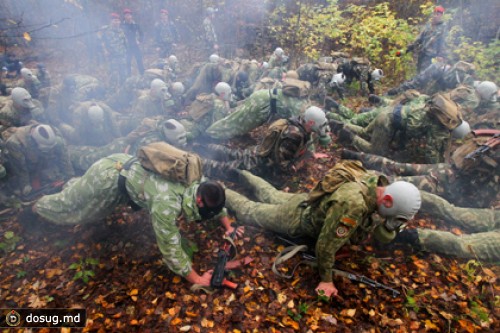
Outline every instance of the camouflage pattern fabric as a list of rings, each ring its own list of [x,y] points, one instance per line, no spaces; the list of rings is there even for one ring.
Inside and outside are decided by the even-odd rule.
[[[336,252],[349,241],[358,241],[365,238],[376,226],[370,218],[371,214],[377,210],[375,189],[377,185],[378,177],[374,176],[367,177],[362,183],[346,183],[333,193],[324,197],[315,209],[303,204],[308,197],[306,193],[298,194],[283,193],[273,188],[270,184],[246,171],[241,171],[242,184],[255,196],[258,202],[252,201],[234,191],[226,189],[226,206],[236,213],[236,217],[239,223],[262,227],[268,230],[293,237],[303,236],[317,239],[315,251],[318,259],[319,272],[322,282],[332,282],[332,270],[334,265]]]
[[[211,48],[213,48],[214,44],[218,44],[218,40],[214,25],[213,24],[211,19],[207,17],[208,18],[205,18],[203,22],[203,26],[205,34],[205,41],[207,45]]]
[[[239,106],[235,108],[231,114],[216,122],[208,128],[206,132],[209,137],[216,139],[230,139],[238,136],[247,134],[252,130],[264,124],[269,120],[283,118],[287,119],[295,116],[300,116],[309,105],[310,101],[284,95],[281,89],[273,89],[274,90],[260,90],[256,91]],[[271,99],[276,98],[276,114],[271,114]],[[276,90],[276,95],[272,92]]]
[[[191,87],[187,91],[184,96],[184,97],[187,102],[192,101],[196,98],[196,95],[203,93],[212,93],[215,86],[219,82],[223,81],[223,74],[222,67],[218,64],[211,63],[207,63],[202,67],[195,80]]]
[[[154,29],[154,33],[156,46],[160,48],[159,57],[161,58],[165,58],[173,54],[173,44],[177,43],[179,39],[179,36],[176,28],[173,22],[169,21],[165,22],[160,21],[155,24]]]
[[[498,262],[500,259],[500,231],[481,232],[470,234],[456,235],[450,232],[427,229],[418,229],[418,234],[419,242],[423,250],[430,252],[439,253],[456,257],[468,259],[476,259],[493,262]]]
[[[446,58],[447,56],[446,43],[447,27],[444,22],[440,22],[437,24],[433,24],[429,21],[416,39],[407,49],[415,49],[417,56],[417,71],[421,72],[431,64],[433,58],[438,57]]]
[[[33,109],[19,108],[15,107],[12,100],[8,100],[6,104],[0,109],[0,125],[2,125],[6,128],[11,127],[17,127],[29,125],[35,121],[41,123],[47,123],[47,118],[43,107],[41,103],[37,100],[33,99],[33,103],[36,105]]]
[[[102,36],[103,42],[108,54],[108,60],[109,62],[111,79],[110,86],[117,87],[125,81],[127,74],[126,64],[127,62],[127,42],[125,34],[122,28],[114,28],[109,26],[104,29]]]
[[[98,161],[81,177],[61,192],[57,194],[45,196],[38,200],[34,207],[38,215],[53,223],[63,225],[82,224],[102,220],[112,212],[116,206],[126,202],[127,198],[118,188],[118,177],[120,173],[126,177],[126,188],[128,195],[133,202],[149,211],[158,246],[169,269],[182,276],[188,275],[191,270],[191,261],[189,257],[183,250],[181,244],[181,236],[175,220],[182,214],[187,221],[197,221],[201,220],[195,201],[195,196],[199,183],[193,183],[190,187],[185,187],[179,183],[170,182],[151,172],[147,171],[137,162],[132,164],[129,170],[123,170],[119,171],[124,163],[129,160],[132,156],[124,154],[115,154]]]
[[[65,180],[71,178],[74,174],[74,170],[70,162],[66,144],[59,131],[54,128],[57,138],[57,143],[51,151],[47,152],[41,152],[38,148],[37,144],[31,136],[30,132],[35,125],[19,127],[13,135],[5,142],[5,156],[7,160],[7,167],[9,177],[8,181],[12,190],[22,189],[28,185],[34,187],[32,182],[38,178],[41,185],[58,180]]]
[[[223,101],[214,94],[210,94],[213,98],[213,109],[209,112],[208,112],[200,118],[195,120],[191,118],[189,119],[184,119],[180,121],[185,127],[187,132],[187,139],[191,141],[195,140],[201,137],[206,136],[206,132],[209,127],[213,124],[227,116],[229,112],[229,108],[227,106],[224,101]]]
[[[327,118],[331,120],[341,121],[342,122],[351,124],[362,127],[366,127],[383,111],[385,107],[377,107],[367,112],[361,113],[356,113],[352,110],[348,108],[343,105],[339,105],[339,109],[331,111],[326,114]]]
[[[366,128],[362,128],[349,124],[345,127],[357,133],[353,140],[353,146],[360,151],[367,152],[378,155],[389,157],[401,162],[410,162],[431,164],[443,162],[448,151],[451,138],[450,131],[445,127],[436,119],[429,114],[425,105],[428,97],[424,96],[417,98],[401,107],[401,119],[398,132],[398,126],[394,119],[396,113],[398,108],[390,106],[385,108]]]
[[[138,123],[143,119],[147,117],[161,116],[162,117],[172,118],[176,116],[173,107],[174,103],[171,98],[171,96],[165,97],[169,99],[156,98],[152,96],[149,91],[140,95],[133,105],[131,109],[132,118],[139,120]]]

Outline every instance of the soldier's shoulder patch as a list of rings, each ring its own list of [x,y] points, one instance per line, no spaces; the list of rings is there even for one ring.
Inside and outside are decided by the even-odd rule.
[[[342,238],[346,237],[348,235],[350,228],[346,226],[342,225],[337,227],[336,232],[337,237]]]
[[[344,224],[349,226],[354,227],[357,225],[357,221],[350,217],[344,216],[342,217],[341,217],[340,221]]]

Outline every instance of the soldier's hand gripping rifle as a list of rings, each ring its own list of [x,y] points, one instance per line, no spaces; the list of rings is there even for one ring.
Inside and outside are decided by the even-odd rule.
[[[473,159],[473,160],[477,157],[483,154],[496,146],[500,144],[500,131],[496,130],[476,130],[475,132],[474,130],[474,135],[478,136],[485,135],[494,135],[483,144],[473,151],[465,156],[465,159]]]
[[[61,191],[63,186],[66,182],[62,180],[58,180],[53,182],[44,185],[37,190],[33,190],[25,196],[24,194],[21,198],[23,202],[31,202],[37,199],[42,196],[56,193]]]
[[[307,251],[307,246],[303,245],[299,245],[288,239],[278,236],[277,238],[285,243],[290,245],[290,247],[283,250],[278,257],[274,263],[277,264],[282,263],[291,257],[290,254],[300,252],[303,259],[310,262],[315,264],[317,260],[315,256],[309,253],[303,251]],[[391,292],[394,298],[400,295],[399,291],[386,285],[380,283],[363,275],[361,275],[336,269],[332,269],[332,273],[338,276],[345,277],[352,281],[363,283],[373,288],[383,289]],[[291,278],[297,266],[303,263],[302,262],[296,265],[289,276],[284,276]],[[276,274],[275,266],[273,264],[273,270]],[[281,254],[285,254],[282,257]],[[282,276],[284,275],[278,274]]]
[[[237,229],[235,226],[233,231],[230,236],[225,238],[225,241],[223,245],[219,250],[217,262],[212,275],[210,283],[211,287],[218,288],[227,287],[231,289],[237,289],[237,284],[230,281],[225,278],[226,265],[232,255],[231,251],[235,246],[233,241],[236,234]]]

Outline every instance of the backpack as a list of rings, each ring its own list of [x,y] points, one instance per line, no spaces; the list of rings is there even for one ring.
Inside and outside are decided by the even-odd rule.
[[[454,129],[461,124],[462,120],[460,109],[457,103],[452,100],[451,99],[449,94],[437,93],[431,97],[428,103],[428,112],[436,118],[437,118],[440,123],[450,130]]]
[[[181,183],[185,185],[190,185],[195,181],[199,181],[202,176],[202,166],[201,159],[198,155],[181,150],[164,142],[157,142],[141,147],[137,153],[137,157],[142,166],[146,169],[155,173],[168,180]]]
[[[368,172],[363,166],[360,161],[350,160],[340,160],[334,167],[327,171],[326,175],[315,186],[310,192],[307,201],[307,203],[311,205],[319,202],[322,197],[335,191],[344,184],[350,182],[359,182]]]
[[[282,91],[284,95],[299,98],[303,98],[308,96],[311,89],[311,84],[310,82],[289,78],[285,78],[282,85]]]
[[[196,121],[200,119],[205,115],[213,110],[214,106],[214,96],[211,94],[200,94],[196,96],[196,99],[191,104],[188,108],[188,112],[191,117]]]
[[[461,61],[456,62],[451,68],[444,73],[443,79],[447,87],[451,89],[456,87],[459,84],[472,84],[474,79],[472,75],[473,75],[475,71],[475,65],[467,62]]]
[[[257,154],[262,157],[268,156],[273,149],[283,130],[285,130],[288,125],[288,121],[285,119],[278,119],[270,125],[268,129],[268,134],[264,138],[260,145],[258,146],[257,150]]]

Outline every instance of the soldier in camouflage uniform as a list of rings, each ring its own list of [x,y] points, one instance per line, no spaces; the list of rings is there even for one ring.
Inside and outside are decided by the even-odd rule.
[[[288,69],[288,64],[289,56],[285,55],[283,49],[278,46],[270,57],[268,62],[268,68],[263,73],[261,77],[269,77],[275,79],[281,80]]]
[[[154,30],[155,41],[157,49],[160,58],[165,58],[173,53],[173,48],[179,40],[179,36],[176,28],[174,23],[169,20],[169,12],[165,9],[160,9],[160,21],[155,23]]]
[[[229,105],[232,94],[232,90],[228,83],[220,82],[214,88],[215,93],[209,95],[203,94],[198,95],[196,100],[187,108],[190,117],[187,119],[182,119],[181,122],[186,128],[188,132],[188,140],[192,141],[202,137],[206,138],[206,131],[211,125],[227,116],[230,110]]]
[[[184,99],[186,102],[190,102],[194,100],[198,94],[203,93],[211,93],[213,89],[217,83],[223,81],[223,68],[222,63],[220,59],[217,55],[213,54],[210,58],[209,62],[203,65],[200,70],[195,79],[192,85],[185,94]]]
[[[409,80],[404,82],[397,87],[391,89],[386,93],[390,96],[394,96],[400,94],[409,89],[416,89],[429,95],[432,95],[437,92],[453,89],[461,85],[473,86],[474,81],[475,69],[474,65],[463,61],[459,61],[452,66],[448,65],[444,62],[437,62],[432,64],[420,73]]]
[[[133,104],[131,111],[133,119],[136,119],[140,122],[144,118],[158,116],[171,118],[174,114],[173,107],[174,103],[170,94],[166,83],[162,80],[158,79],[154,79],[150,84],[149,92],[141,94],[137,100]]]
[[[330,141],[329,130],[327,120],[323,110],[317,107],[313,106],[306,110],[305,115],[295,118],[278,120],[269,126],[267,133],[259,145],[244,149],[232,149],[226,146],[213,144],[197,147],[200,153],[205,153],[209,159],[203,161],[204,174],[210,177],[229,178],[235,169],[250,170],[256,175],[266,178],[275,178],[276,175],[294,173],[298,167],[298,163],[310,155],[316,158],[324,157],[328,155],[314,153],[314,143],[313,133],[315,133],[323,145],[327,145]]]
[[[70,144],[96,146],[102,146],[110,143],[113,139],[121,137],[121,134],[117,123],[115,119],[115,112],[103,102],[86,101],[75,105],[75,108],[70,110],[73,116],[72,126],[74,130],[74,136],[68,141]]]
[[[173,119],[158,118],[147,118],[142,121],[140,125],[125,137],[118,138],[106,145],[101,147],[89,146],[70,146],[69,149],[70,160],[75,170],[80,174],[84,173],[91,165],[100,159],[115,153],[125,153],[135,155],[140,148],[151,143],[160,142],[164,141],[177,147],[183,148],[187,145],[186,130],[182,124]]]
[[[225,200],[224,191],[221,185],[215,182],[194,182],[188,186],[168,180],[159,175],[144,169],[138,161],[129,162],[133,156],[125,154],[114,154],[97,162],[82,176],[58,194],[44,196],[35,203],[32,209],[35,214],[52,223],[63,225],[85,224],[101,220],[113,212],[117,206],[128,202],[139,208],[144,208],[149,211],[158,246],[166,264],[174,273],[186,278],[189,282],[206,286],[210,286],[211,272],[206,272],[201,276],[193,269],[190,257],[181,246],[181,235],[176,224],[177,219],[182,215],[188,222],[207,220],[217,215],[228,232],[234,231],[223,209]]]
[[[103,28],[102,34],[103,48],[108,59],[110,70],[110,87],[117,88],[124,82],[127,76],[127,40],[124,31],[120,25],[120,15],[116,13],[111,13],[111,24]]]
[[[381,156],[345,150],[342,154],[343,158],[360,160],[365,167],[379,171],[386,175],[395,177],[394,179],[407,181],[414,184],[420,189],[440,196],[453,204],[461,207],[488,208],[493,204],[500,190],[500,184],[498,180],[500,176],[500,145],[490,149],[485,152],[474,157],[464,158],[470,153],[477,149],[489,139],[489,135],[476,137],[470,134],[462,145],[455,150],[450,158],[451,163],[426,164],[404,163],[399,163]],[[474,132],[481,134],[481,130]]]
[[[239,223],[261,227],[291,237],[309,237],[316,240],[315,252],[318,259],[318,268],[321,281],[316,288],[318,292],[322,289],[327,297],[338,295],[332,280],[332,269],[335,263],[335,254],[347,242],[359,243],[372,233],[379,236],[382,227],[388,235],[385,240],[393,239],[399,227],[392,223],[396,221],[400,224],[413,218],[420,206],[419,190],[409,183],[399,182],[389,185],[384,177],[365,172],[359,177],[359,181],[346,182],[342,184],[332,193],[327,193],[312,203],[308,199],[308,195],[304,193],[295,194],[278,191],[270,184],[246,171],[240,171],[240,182],[259,202],[254,202],[232,190],[226,188],[226,200],[227,208],[234,212]],[[385,223],[373,221],[371,215],[376,212],[388,219]],[[390,209],[386,206],[393,204]],[[386,200],[390,197],[390,203]]]
[[[43,107],[39,101],[33,99],[27,90],[23,88],[17,87],[12,90],[11,97],[0,110],[0,123],[4,128],[24,126],[34,122],[46,122],[46,116]]]
[[[70,178],[74,175],[74,171],[71,165],[66,144],[63,138],[57,130],[47,125],[31,125],[17,128],[15,132],[5,141],[5,155],[7,162],[8,180],[9,186],[14,193],[19,194],[27,195],[38,186],[42,186],[49,183],[60,180],[66,180]]]
[[[282,89],[274,88],[276,89],[266,89],[256,91],[240,105],[234,109],[234,112],[210,126],[206,132],[211,138],[218,139],[230,139],[238,136],[247,134],[252,130],[274,119],[279,119],[283,118],[288,119],[292,117],[301,115],[310,104],[308,100],[291,96],[284,94]]]
[[[416,99],[409,103],[392,107],[387,107],[365,128],[349,124],[345,125],[338,135],[339,143],[351,143],[357,150],[370,153],[389,157],[401,162],[429,163],[443,163],[451,141],[451,131],[435,117],[430,113],[426,97]],[[461,119],[456,119],[458,124],[462,123]]]
[[[15,85],[24,88],[28,91],[33,98],[38,99],[40,96],[40,90],[42,87],[42,85],[40,81],[37,77],[30,69],[26,68],[22,68],[21,70],[21,74],[22,80],[21,80]]]
[[[424,28],[415,41],[407,47],[407,52],[417,52],[417,72],[421,72],[431,65],[432,59],[436,57],[443,58],[447,58],[446,41],[447,29],[446,24],[441,20],[444,13],[444,8],[441,6],[436,6],[431,20]]]

